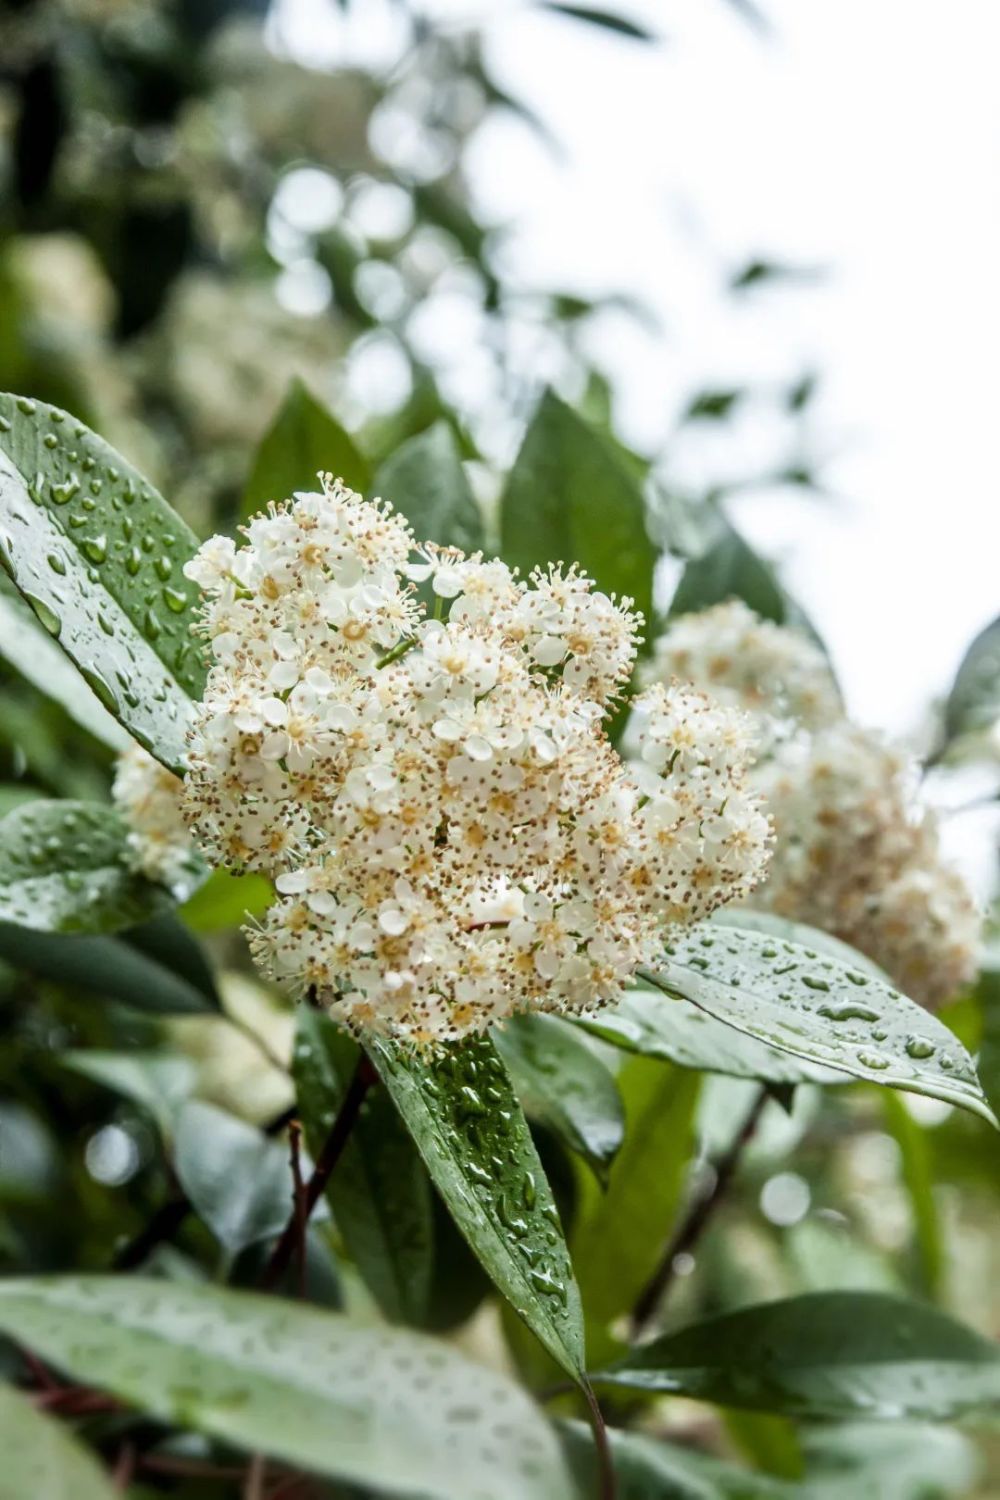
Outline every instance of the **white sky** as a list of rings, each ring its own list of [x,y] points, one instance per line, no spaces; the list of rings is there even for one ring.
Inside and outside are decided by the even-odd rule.
[[[721,0],[632,0],[630,12],[664,32],[665,44],[647,47],[504,0],[423,0],[423,10],[446,23],[475,16],[484,21],[494,75],[546,118],[568,158],[558,162],[525,130],[506,122],[483,133],[469,166],[484,211],[518,225],[512,261],[525,279],[588,291],[628,288],[660,310],[666,331],[657,339],[609,319],[599,353],[619,381],[618,420],[624,435],[648,451],[664,441],[684,400],[697,385],[789,378],[812,366],[824,376],[810,430],[835,500],[820,502],[786,490],[735,501],[732,516],[762,549],[785,560],[785,576],[829,641],[855,716],[901,733],[913,728],[930,697],[945,690],[970,636],[1000,610],[1000,544],[994,441],[1000,318],[1000,90],[1000,5],[985,0],[761,0],[775,34],[762,40]],[[828,275],[805,289],[758,295],[740,311],[720,293],[726,274],[752,256],[824,267]],[[336,30],[331,0],[286,0],[282,11],[311,42]],[[728,463],[750,468],[772,442],[771,428],[751,415],[732,439]],[[696,477],[718,459],[718,440],[703,454],[689,441],[681,468]],[[387,0],[355,0],[369,36],[378,37]]]

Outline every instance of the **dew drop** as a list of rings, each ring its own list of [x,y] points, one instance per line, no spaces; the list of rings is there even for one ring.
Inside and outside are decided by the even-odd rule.
[[[101,534],[95,536],[84,538],[82,542],[82,549],[89,560],[96,564],[103,563],[107,556],[107,539],[105,535]]]
[[[65,576],[67,570],[65,560],[58,554],[52,553],[47,555],[47,561],[52,570],[61,576]]]

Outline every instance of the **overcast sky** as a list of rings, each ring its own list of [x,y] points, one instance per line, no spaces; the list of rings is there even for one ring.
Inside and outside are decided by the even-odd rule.
[[[761,39],[724,0],[634,0],[629,11],[663,32],[662,45],[644,46],[504,0],[423,0],[423,9],[447,23],[477,15],[484,21],[493,72],[544,116],[566,152],[559,162],[528,132],[504,121],[484,132],[471,157],[472,178],[485,212],[518,223],[513,260],[525,279],[595,290],[629,288],[660,310],[666,331],[658,339],[609,323],[600,353],[619,381],[618,419],[625,435],[648,451],[662,441],[693,386],[781,378],[813,365],[824,375],[811,438],[837,499],[829,504],[786,491],[736,501],[733,517],[767,551],[784,559],[787,578],[829,640],[856,716],[901,733],[913,727],[930,696],[945,689],[969,637],[1000,610],[1000,523],[996,495],[996,351],[1000,345],[1000,92],[996,88],[1000,8],[993,0],[762,0],[773,34]],[[757,256],[826,268],[824,279],[802,290],[759,298],[740,313],[721,292],[727,270]],[[341,53],[332,0],[284,0],[283,14],[313,60]],[[733,443],[736,464],[766,449],[772,435],[750,415]],[[362,47],[378,50],[385,0],[365,0]],[[684,457],[697,476],[699,455],[693,447]]]

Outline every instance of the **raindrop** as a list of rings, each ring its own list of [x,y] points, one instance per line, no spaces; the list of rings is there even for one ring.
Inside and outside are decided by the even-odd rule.
[[[838,1022],[856,1019],[875,1023],[879,1018],[879,1012],[860,1004],[853,1004],[849,1002],[841,1005],[824,1005],[819,1007],[817,1013],[822,1016]]]
[[[36,412],[36,406],[35,402],[25,397],[17,397],[17,404],[18,408],[24,415],[33,416]]]
[[[62,505],[69,503],[80,489],[80,480],[75,474],[71,474],[65,481],[58,483],[53,483],[50,490],[52,498],[55,504]]]
[[[52,570],[61,576],[65,576],[67,570],[65,560],[58,554],[52,553],[47,555],[47,561]]]
[[[169,610],[176,614],[182,613],[187,605],[187,594],[171,588],[165,588],[162,592],[163,599]]]
[[[59,616],[46,601],[32,594],[26,592],[24,596],[34,611],[37,617],[47,631],[55,637],[59,636],[62,626],[62,622]]]
[[[107,556],[107,537],[102,534],[92,537],[84,538],[82,542],[82,549],[89,560],[96,564],[103,563]]]
[[[906,1040],[905,1048],[907,1055],[916,1060],[928,1059],[934,1055],[936,1049],[933,1043],[924,1037],[917,1035],[912,1035]]]

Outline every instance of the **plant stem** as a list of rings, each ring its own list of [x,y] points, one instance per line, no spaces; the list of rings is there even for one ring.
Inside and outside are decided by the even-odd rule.
[[[588,1415],[595,1442],[598,1465],[598,1492],[599,1500],[617,1500],[617,1481],[605,1422],[598,1401],[588,1380],[584,1378],[582,1388],[588,1410]]]
[[[632,1317],[632,1334],[637,1338],[645,1331],[656,1312],[673,1278],[676,1258],[681,1254],[691,1252],[700,1239],[716,1209],[724,1197],[733,1178],[744,1150],[753,1136],[769,1096],[767,1089],[762,1087],[756,1095],[730,1146],[714,1163],[714,1179],[709,1189],[695,1198],[671,1239],[662,1259],[637,1300]]]
[[[304,1191],[304,1203],[294,1202],[289,1219],[259,1282],[262,1288],[271,1289],[289,1265],[300,1234],[304,1235],[307,1223],[349,1139],[368,1091],[377,1078],[375,1070],[366,1055],[362,1053],[336,1118]]]

